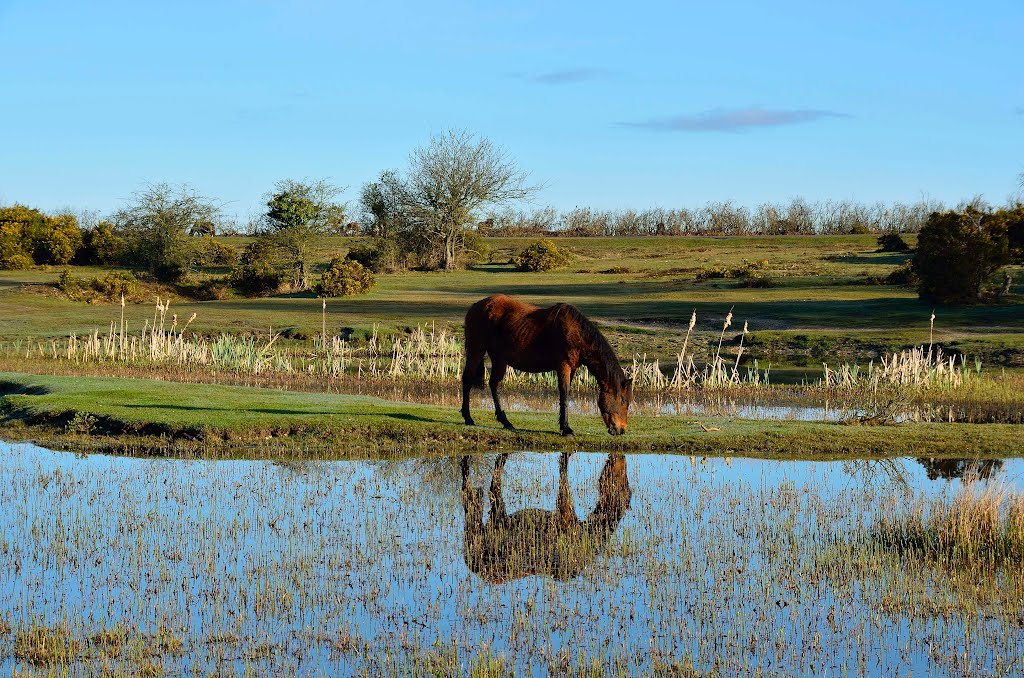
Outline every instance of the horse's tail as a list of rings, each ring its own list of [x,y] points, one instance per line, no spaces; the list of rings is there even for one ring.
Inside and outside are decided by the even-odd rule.
[[[464,328],[464,346],[466,361],[466,368],[463,376],[464,382],[476,388],[484,388],[485,370],[483,357],[484,353],[483,338],[484,330],[482,316],[485,299],[472,305],[466,314]],[[471,364],[474,360],[477,364]]]

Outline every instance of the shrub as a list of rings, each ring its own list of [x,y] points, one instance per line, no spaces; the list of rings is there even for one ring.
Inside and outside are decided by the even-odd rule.
[[[769,260],[751,261],[744,259],[741,266],[729,269],[722,267],[703,267],[696,272],[695,277],[695,281],[699,282],[704,280],[730,278],[744,278],[763,277],[758,273],[769,265]]]
[[[319,297],[331,297],[350,296],[364,293],[370,290],[376,283],[373,273],[357,261],[350,259],[334,258],[322,275],[320,280],[314,285],[314,290]]]
[[[764,276],[752,276],[750,277],[745,277],[739,281],[736,285],[737,288],[756,288],[760,289],[771,288],[775,286],[774,280]]]
[[[887,233],[882,235],[877,239],[878,249],[879,252],[906,252],[910,250],[910,247],[898,233]]]
[[[95,227],[85,232],[83,239],[83,245],[77,257],[81,264],[93,264],[112,265],[120,263],[126,251],[126,241],[116,234],[113,224],[108,221],[100,221]]]
[[[561,250],[551,241],[546,239],[536,241],[528,246],[512,260],[518,270],[528,272],[541,272],[553,270],[567,265],[571,259],[568,252]]]
[[[914,271],[912,260],[907,260],[893,271],[885,277],[885,284],[900,286],[913,286],[918,284],[918,279]]]
[[[481,263],[488,261],[491,253],[491,249],[485,241],[483,236],[479,232],[472,230],[466,230],[463,235],[463,240],[464,248],[462,256],[464,263],[469,264]]]
[[[27,268],[32,265],[32,235],[40,230],[45,223],[46,217],[42,212],[22,205],[15,205],[8,207],[0,208],[0,269],[18,270]]]
[[[58,281],[56,285],[58,289],[65,293],[70,297],[75,298],[80,292],[82,281],[73,277],[70,269],[64,269],[58,278]]]
[[[913,271],[919,278],[919,295],[923,300],[942,303],[971,303],[979,300],[985,283],[992,274],[1009,259],[1006,231],[998,220],[993,220],[992,215],[969,207],[962,212],[948,211],[931,215],[919,235],[917,251],[913,263]]]
[[[22,224],[15,222],[0,222],[0,269],[19,270],[25,269],[31,266],[33,262],[25,247],[24,228]]]
[[[239,260],[239,264],[233,269],[228,279],[230,286],[247,296],[267,296],[277,293],[280,289],[284,281],[284,274],[274,267],[267,247],[263,240],[257,240],[248,246],[243,252]]]
[[[203,301],[224,300],[228,296],[229,286],[229,282],[227,278],[209,278],[197,283],[185,291],[191,298]]]
[[[82,245],[83,240],[76,216],[67,214],[50,217],[45,217],[42,222],[35,225],[30,234],[33,258],[37,264],[48,264],[61,265],[70,263]]]
[[[110,301],[118,301],[121,297],[132,298],[138,291],[138,281],[134,275],[129,272],[114,271],[101,277],[93,278],[87,282],[74,277],[69,269],[65,269],[59,277],[56,286],[70,298],[74,300],[93,302],[98,296]]]
[[[118,300],[121,296],[130,297],[136,292],[138,284],[137,278],[130,272],[115,271],[107,274],[99,278],[94,278],[89,285],[95,290],[110,300]]]
[[[234,248],[220,242],[209,236],[203,236],[198,247],[197,263],[201,266],[226,266],[233,267],[238,263],[239,259],[238,253]]]
[[[394,270],[397,266],[398,248],[396,243],[391,240],[379,239],[376,244],[352,248],[346,253],[345,258],[359,263],[365,268],[375,273],[380,273]]]
[[[1007,239],[1010,258],[1013,262],[1024,264],[1024,203],[1017,203],[1011,208],[998,209],[991,217],[993,227],[1005,232]]]

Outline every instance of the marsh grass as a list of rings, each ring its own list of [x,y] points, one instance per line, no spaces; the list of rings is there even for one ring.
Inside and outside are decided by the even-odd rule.
[[[445,326],[421,325],[387,337],[374,328],[356,341],[329,334],[326,304],[322,305],[321,332],[304,345],[281,341],[282,334],[271,329],[264,335],[221,334],[210,337],[190,331],[197,314],[180,321],[167,300],[157,300],[152,317],[143,320],[141,329],[132,330],[124,305],[106,332],[39,341],[24,338],[0,344],[0,359],[17,366],[39,365],[47,372],[142,374],[168,380],[264,385],[288,389],[356,393],[408,393],[414,400],[441,403],[460,381],[463,356],[461,338]],[[666,363],[642,353],[625,364],[627,374],[632,377],[639,411],[649,411],[644,403],[665,402],[696,404],[710,413],[727,414],[736,408],[715,403],[738,403],[757,406],[797,404],[832,411],[850,410],[848,420],[860,423],[895,423],[905,421],[939,421],[981,423],[1019,423],[1024,421],[1024,393],[1019,375],[982,375],[980,360],[970,363],[964,355],[945,355],[939,346],[920,347],[884,356],[863,366],[845,363],[834,369],[823,363],[821,378],[797,384],[773,384],[771,364],[763,369],[757,357],[747,361],[749,326],[746,321],[726,355],[726,335],[734,322],[731,310],[715,333],[697,336],[698,315],[694,309],[674,362]],[[555,393],[557,385],[554,373],[529,374],[510,369],[504,382],[513,394]],[[596,389],[594,377],[583,367],[575,376],[571,389],[578,393]]]
[[[334,463],[271,461],[214,464],[37,454],[12,445],[0,470],[0,525],[10,545],[1,548],[0,616],[15,610],[18,637],[31,628],[79,643],[63,664],[4,664],[13,642],[0,636],[0,670],[51,675],[169,675],[564,676],[897,675],[912,667],[932,676],[995,675],[1013,665],[1024,642],[1020,621],[1020,577],[993,578],[901,555],[868,539],[876,517],[906,504],[908,494],[892,487],[892,478],[907,476],[920,483],[922,470],[914,461],[797,465],[703,458],[635,456],[625,459],[633,499],[610,543],[568,581],[533,575],[495,585],[467,570],[460,459],[443,457]],[[510,511],[551,509],[560,486],[559,463],[549,454],[513,454],[508,461],[503,495]],[[570,491],[583,515],[597,504],[605,455],[578,454],[568,462]],[[493,455],[472,455],[469,460],[470,487],[486,490],[496,464]],[[174,633],[155,631],[173,618]]]
[[[955,567],[959,566],[1020,567],[1024,562],[1024,497],[1009,487],[995,482],[983,483],[968,480],[951,498],[943,497],[917,501],[895,515],[880,516],[872,537],[881,547],[904,556],[921,558]]]

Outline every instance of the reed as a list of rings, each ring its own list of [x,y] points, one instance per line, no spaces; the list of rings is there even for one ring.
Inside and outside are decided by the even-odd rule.
[[[885,548],[909,555],[954,565],[978,565],[993,566],[1007,564],[1018,566],[1024,561],[1024,497],[1006,485],[996,482],[982,483],[976,480],[967,480],[951,498],[941,497],[919,501],[894,516],[883,513],[878,519],[874,534],[875,541]]]

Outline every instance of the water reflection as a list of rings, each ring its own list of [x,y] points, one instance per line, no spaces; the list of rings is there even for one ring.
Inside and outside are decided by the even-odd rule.
[[[1004,463],[1002,459],[978,459],[942,458],[919,458],[915,460],[923,466],[929,479],[934,480],[940,479],[947,480],[961,479],[968,480],[989,480],[1002,469]]]
[[[465,560],[468,568],[488,582],[499,583],[532,575],[545,575],[560,580],[575,578],[603,549],[629,507],[632,493],[629,483],[625,455],[609,454],[598,479],[598,500],[593,510],[584,521],[578,518],[569,482],[569,453],[561,453],[559,460],[559,478],[555,511],[530,507],[511,513],[507,512],[502,487],[505,465],[509,455],[503,452],[496,460],[489,491],[490,505],[489,519],[484,521],[483,489],[471,487],[468,456],[461,459],[462,501],[465,518]]]
[[[884,459],[841,463],[652,455],[517,453],[513,455],[305,462],[160,460],[71,455],[0,443],[0,676],[70,675],[311,675],[714,675],[1019,675],[1024,649],[1024,580],[1017,560],[1000,572],[968,572],[893,550],[875,539],[878,516],[916,515],[933,500],[953,495],[960,481],[936,479],[977,465],[1009,493],[1024,493],[1024,461]],[[59,666],[29,666],[26,629],[69,629]],[[113,649],[104,642],[122,628],[131,640]]]

